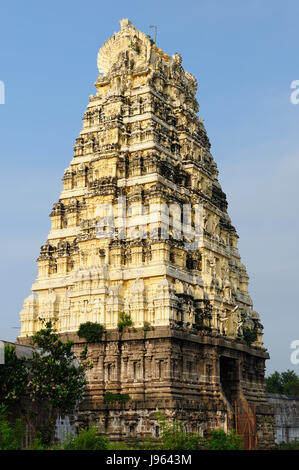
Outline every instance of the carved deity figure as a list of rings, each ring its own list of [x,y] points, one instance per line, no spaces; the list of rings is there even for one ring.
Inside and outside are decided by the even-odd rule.
[[[223,311],[221,311],[219,317],[219,329],[221,334],[225,334],[226,332],[227,323],[229,318],[228,314],[227,314]]]
[[[237,337],[238,336],[243,336],[243,324],[244,322],[242,316],[239,312],[239,308],[238,308],[235,307],[235,308],[232,312],[233,323],[234,327],[234,331]]]

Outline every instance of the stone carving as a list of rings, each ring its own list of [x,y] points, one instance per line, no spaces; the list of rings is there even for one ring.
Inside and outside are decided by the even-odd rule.
[[[74,338],[74,351],[79,357],[84,345],[76,335],[81,322],[100,322],[107,331],[100,343],[88,345],[88,354],[95,367],[89,373],[84,405],[78,414],[79,424],[84,427],[95,421],[102,432],[112,433],[115,440],[158,435],[157,409],[163,410],[168,418],[183,420],[187,431],[203,432],[214,427],[230,430],[235,427],[233,412],[237,402],[256,404],[258,441],[263,445],[271,440],[271,413],[267,407],[263,382],[266,354],[262,341],[263,326],[248,294],[248,277],[237,248],[237,235],[227,212],[227,201],[219,183],[217,166],[210,152],[210,142],[202,119],[198,118],[197,81],[183,66],[181,54],[171,56],[164,52],[145,34],[137,30],[127,18],[119,22],[122,29],[105,42],[98,54],[99,75],[95,84],[96,93],[90,96],[81,131],[74,144],[74,156],[63,176],[63,189],[51,213],[51,230],[38,258],[38,277],[21,312],[21,341],[26,342],[41,327],[40,318],[54,321],[58,333],[65,339]],[[130,394],[131,400],[126,406],[102,404],[105,391]],[[118,324],[121,311],[130,315],[135,326],[119,335]],[[249,350],[244,340],[244,328],[255,328],[257,339]],[[190,206],[186,231],[181,230],[184,205]]]
[[[98,53],[99,76],[95,84],[97,92],[92,96],[83,117],[83,128],[75,142],[73,159],[64,172],[63,180],[64,188],[51,213],[51,229],[47,242],[42,245],[38,261],[39,275],[33,289],[40,296],[24,303],[21,337],[27,335],[29,326],[27,317],[52,312],[57,319],[59,332],[75,331],[81,318],[101,318],[109,330],[116,327],[118,314],[127,307],[133,321],[141,325],[143,320],[150,318],[153,326],[181,325],[191,329],[195,326],[208,334],[213,329],[226,337],[241,338],[243,326],[254,327],[262,331],[259,318],[251,309],[252,303],[247,291],[248,277],[240,259],[237,247],[237,235],[228,215],[226,197],[219,184],[217,167],[210,152],[210,145],[203,119],[197,116],[198,104],[196,100],[197,81],[193,75],[184,70],[181,54],[176,53],[170,56],[164,52],[145,34],[137,30],[127,18],[120,21],[121,29],[103,44]],[[203,228],[201,247],[193,243],[193,230],[196,221],[195,206],[203,204]],[[182,232],[183,208],[186,203],[191,205],[190,232]],[[164,222],[163,205],[171,208],[169,222]],[[33,322],[30,326],[30,334],[38,325]],[[237,301],[240,311],[232,311]],[[119,197],[125,201],[120,208]],[[261,333],[257,344],[262,345]],[[71,291],[66,291],[68,285],[73,287]]]

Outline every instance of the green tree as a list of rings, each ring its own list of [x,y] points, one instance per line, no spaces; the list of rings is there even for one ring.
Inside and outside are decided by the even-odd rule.
[[[56,334],[51,322],[47,322],[43,328],[32,336],[32,342],[39,350],[34,352],[29,362],[30,368],[29,380],[27,386],[29,396],[32,402],[38,403],[41,406],[47,406],[48,410],[48,424],[40,430],[43,443],[47,444],[53,440],[55,422],[58,414],[63,415],[71,413],[82,399],[87,381],[85,375],[85,370],[91,366],[87,363],[79,365],[75,355],[72,351],[73,341],[68,341],[64,344]]]
[[[282,394],[283,392],[283,387],[281,379],[281,374],[276,371],[268,377],[265,377],[265,388],[268,393],[275,393]]]
[[[109,392],[106,392],[104,396],[104,402],[107,403],[116,403],[114,402],[121,403],[127,403],[131,399],[129,395],[130,394],[125,394]]]
[[[28,379],[28,365],[25,358],[18,358],[16,354],[15,346],[9,345],[5,345],[5,363],[0,366],[0,404],[11,407],[19,403],[25,392]]]
[[[97,427],[93,426],[88,429],[81,429],[77,435],[71,435],[67,436],[64,442],[63,446],[64,450],[104,450],[108,449],[109,442],[106,436],[102,436],[98,435]]]
[[[280,373],[276,371],[269,376],[265,378],[265,387],[267,392],[270,393],[284,394],[299,397],[299,378],[294,371],[288,370],[287,371]]]
[[[281,374],[281,378],[283,387],[283,394],[299,397],[299,378],[294,371],[288,370],[286,372],[282,372]]]

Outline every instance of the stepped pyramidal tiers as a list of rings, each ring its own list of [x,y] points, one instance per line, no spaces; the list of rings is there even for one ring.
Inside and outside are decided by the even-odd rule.
[[[273,440],[273,417],[264,392],[264,367],[268,354],[262,343],[262,325],[248,293],[248,277],[237,248],[238,236],[228,214],[226,197],[219,183],[217,166],[210,152],[210,142],[202,119],[198,118],[197,79],[184,70],[180,53],[170,56],[161,50],[149,36],[137,30],[127,18],[119,22],[122,29],[105,42],[98,52],[99,75],[95,84],[96,93],[90,97],[83,119],[83,127],[75,144],[73,158],[64,172],[62,192],[51,213],[51,230],[38,258],[38,276],[21,312],[20,342],[30,342],[30,337],[42,327],[42,320],[52,320],[61,337],[72,338],[78,355],[86,343],[76,335],[81,324],[87,322],[101,323],[108,332],[99,343],[89,345],[88,353],[95,366],[89,373],[89,385],[78,418],[83,424],[94,421],[113,438],[121,439],[160,434],[156,410],[164,411],[169,419],[181,419],[186,430],[202,432],[220,426],[226,431],[236,428],[243,433],[247,448],[270,445]],[[107,392],[130,394],[129,403],[105,403],[104,396]],[[119,333],[118,324],[122,314],[129,315],[134,326]]]

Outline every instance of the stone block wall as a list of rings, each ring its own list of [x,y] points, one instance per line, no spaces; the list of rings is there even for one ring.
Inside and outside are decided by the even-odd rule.
[[[284,395],[276,394],[269,394],[267,395],[269,403],[273,406],[274,412],[274,418],[275,440],[277,444],[281,442],[289,442],[295,439],[295,438],[299,439],[299,398]]]
[[[250,348],[243,343],[236,343],[208,335],[197,334],[166,328],[156,328],[146,333],[146,338],[143,331],[131,331],[124,333],[120,341],[116,330],[100,343],[88,345],[88,358],[94,365],[89,374],[87,392],[78,414],[79,425],[83,427],[95,421],[103,433],[107,433],[112,440],[127,440],[133,438],[141,438],[147,435],[157,437],[159,433],[158,412],[163,412],[168,420],[182,420],[186,431],[196,431],[203,435],[211,429],[220,427],[227,432],[235,427],[235,402],[241,403],[241,414],[250,409],[255,410],[257,439],[259,448],[272,448],[274,443],[273,411],[267,400],[264,388],[264,365],[267,354],[262,350]],[[130,394],[131,401],[125,404],[105,404],[104,397],[106,392]],[[79,356],[85,344],[73,336],[75,353]],[[241,416],[245,421],[253,416],[250,410],[250,416]]]

